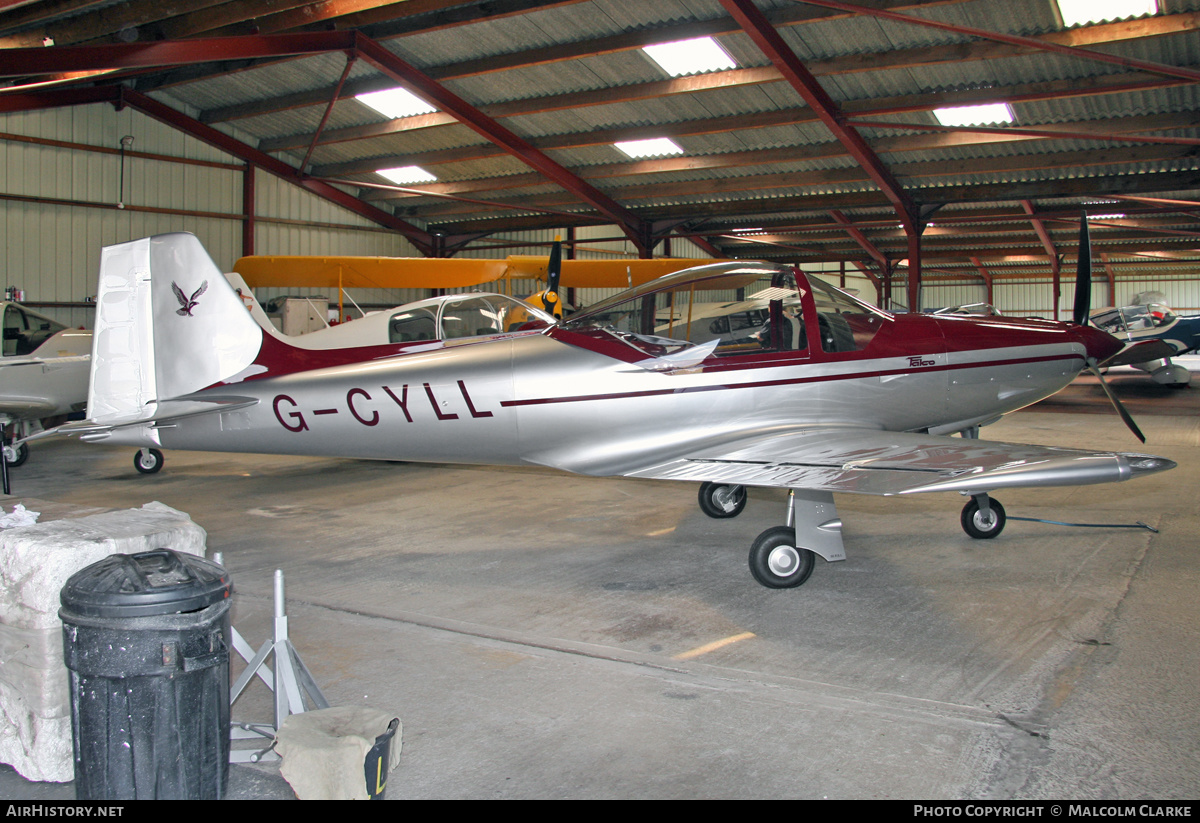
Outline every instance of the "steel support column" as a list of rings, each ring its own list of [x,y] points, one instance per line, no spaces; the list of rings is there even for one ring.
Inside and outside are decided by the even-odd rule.
[[[242,248],[241,257],[255,255],[256,210],[255,167],[252,163],[247,163],[243,173],[243,210],[244,218],[242,226]]]

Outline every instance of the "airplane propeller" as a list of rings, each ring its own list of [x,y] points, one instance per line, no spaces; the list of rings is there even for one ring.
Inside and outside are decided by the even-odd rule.
[[[1090,312],[1092,267],[1090,237],[1086,212],[1081,217],[1073,313],[1074,323],[1078,325],[1088,325]]]
[[[562,264],[562,253],[561,238],[556,236],[552,247],[547,266],[547,288],[527,298],[528,302],[546,311],[560,321],[563,316],[562,302],[558,292],[561,282]]]
[[[556,236],[551,251],[547,269],[547,288],[543,297],[547,310],[557,318],[561,319],[563,313],[561,301],[558,293],[561,280],[562,262],[562,248],[561,239]]]
[[[1074,299],[1073,320],[1076,325],[1084,326],[1089,325],[1091,294],[1092,259],[1089,230],[1085,211],[1081,217],[1077,270]],[[1095,358],[1089,357],[1086,361],[1087,368],[1097,379],[1113,407],[1129,429],[1144,444],[1145,437],[1127,410],[1106,381]]]

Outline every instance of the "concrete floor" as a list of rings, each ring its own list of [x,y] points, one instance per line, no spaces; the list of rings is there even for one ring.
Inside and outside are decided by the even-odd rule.
[[[1148,450],[1180,462],[1174,471],[1122,485],[1014,491],[1000,495],[1011,521],[995,541],[971,541],[958,526],[961,497],[945,494],[905,498],[837,497],[849,560],[819,567],[800,589],[772,592],[753,582],[745,556],[754,535],[783,521],[784,492],[757,489],[739,519],[712,521],[697,510],[694,485],[575,477],[544,471],[174,452],[156,477],[135,474],[130,449],[62,442],[36,443],[29,462],[11,475],[16,495],[102,507],[136,507],[155,499],[187,512],[209,532],[209,551],[222,551],[235,583],[233,624],[256,647],[269,636],[273,570],[286,574],[291,638],[333,705],[375,705],[403,718],[403,754],[388,786],[388,798],[962,798],[1193,799],[1200,795],[1200,598],[1196,598],[1200,417],[1189,414],[1140,415]],[[988,439],[1138,451],[1117,417],[1026,411],[986,429]],[[230,798],[291,798],[276,765],[234,766]],[[72,784],[31,784],[2,766],[0,796],[13,799],[71,800]],[[255,683],[233,709],[234,720],[269,721],[270,694]],[[1143,522],[1159,530],[1075,528],[1015,520],[1014,516],[1107,525]]]

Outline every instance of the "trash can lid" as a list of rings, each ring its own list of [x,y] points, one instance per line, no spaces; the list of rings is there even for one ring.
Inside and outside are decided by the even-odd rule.
[[[221,567],[200,557],[164,548],[130,555],[114,554],[81,570],[70,577],[60,592],[61,606],[78,614],[91,617],[133,617],[171,614],[201,610],[231,596],[232,585],[227,572]]]

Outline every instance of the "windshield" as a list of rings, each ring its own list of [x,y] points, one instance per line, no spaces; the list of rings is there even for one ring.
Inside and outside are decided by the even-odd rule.
[[[654,357],[717,340],[716,355],[748,350],[761,351],[765,346],[777,348],[804,348],[806,343],[797,323],[792,334],[770,336],[769,322],[772,310],[781,316],[800,314],[801,293],[789,268],[757,263],[725,263],[699,267],[663,277],[598,304],[573,316],[563,327],[573,331],[601,330]]]

